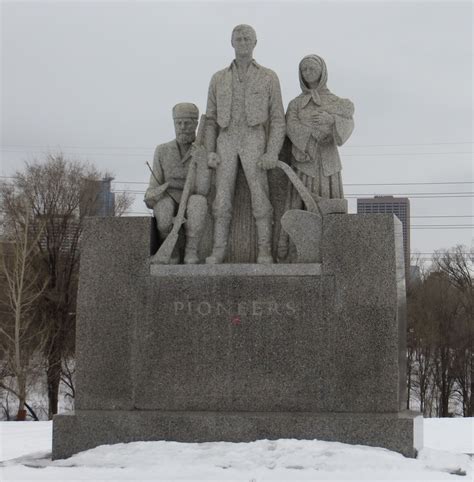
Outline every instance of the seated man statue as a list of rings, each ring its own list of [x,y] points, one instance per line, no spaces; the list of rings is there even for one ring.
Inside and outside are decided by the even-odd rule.
[[[154,154],[153,169],[150,179],[149,186],[145,194],[144,202],[149,209],[153,209],[161,242],[165,239],[172,229],[175,215],[177,213],[183,189],[190,165],[190,161],[196,151],[193,144],[196,138],[196,129],[198,124],[199,110],[193,103],[180,103],[175,105],[172,112],[175,126],[176,139],[157,146]],[[197,161],[196,177],[187,204],[186,213],[185,232],[186,238],[184,264],[195,264],[199,262],[198,251],[198,245],[204,228],[207,212],[207,197],[210,187],[210,171],[207,166],[207,160],[203,158],[202,162]],[[178,264],[180,261],[177,246],[171,255],[170,264]]]

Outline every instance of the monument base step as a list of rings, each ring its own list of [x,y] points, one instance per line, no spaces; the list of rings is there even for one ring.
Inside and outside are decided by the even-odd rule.
[[[396,413],[325,413],[299,412],[200,412],[140,410],[130,411],[97,411],[80,411],[67,415],[55,415],[53,423],[53,459],[67,458],[74,454],[100,445],[144,441],[208,442],[212,441],[247,442],[263,439],[286,439],[290,438],[311,440],[315,439],[380,447],[398,452],[408,457],[415,457],[418,450],[422,448],[423,434],[423,419],[418,413],[407,411]]]

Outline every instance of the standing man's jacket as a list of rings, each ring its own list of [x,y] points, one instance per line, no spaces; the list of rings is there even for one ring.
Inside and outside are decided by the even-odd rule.
[[[278,155],[283,143],[286,132],[285,116],[282,102],[280,85],[277,75],[271,70],[260,65],[253,60],[249,70],[245,95],[245,110],[246,120],[249,127],[264,125],[267,133],[267,145],[266,152]],[[217,138],[217,128],[225,129],[229,126],[231,118],[232,94],[232,65],[214,74],[211,80],[208,93],[207,116],[209,128],[214,129],[213,138]]]

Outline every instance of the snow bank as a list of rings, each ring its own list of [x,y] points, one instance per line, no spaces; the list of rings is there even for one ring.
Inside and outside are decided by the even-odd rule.
[[[424,434],[424,446],[429,448],[438,449],[458,453],[474,454],[474,418],[430,418],[424,420],[424,424],[423,428]]]
[[[259,441],[248,443],[213,442],[209,443],[141,442],[98,447],[78,454],[66,460],[51,461],[51,424],[42,422],[6,422],[0,424],[0,457],[5,461],[0,466],[0,480],[47,480],[51,481],[96,480],[133,480],[234,481],[256,482],[265,481],[302,481],[329,480],[372,481],[390,480],[409,481],[459,480],[466,482],[472,480],[472,461],[469,456],[428,448],[423,450],[417,459],[408,459],[399,454],[385,449],[350,445],[333,442],[295,440]],[[448,423],[430,424],[431,443],[459,433],[473,436],[463,426],[472,427],[472,419],[466,419],[454,429]]]
[[[40,451],[44,451],[51,452],[52,436],[52,424],[50,421],[42,422],[18,422],[0,422],[0,461],[11,459]]]

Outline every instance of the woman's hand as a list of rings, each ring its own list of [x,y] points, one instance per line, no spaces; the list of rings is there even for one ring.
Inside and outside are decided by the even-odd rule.
[[[333,116],[328,113],[324,111],[320,112],[318,112],[312,115],[311,118],[312,121],[315,126],[325,126],[330,127],[334,124],[334,120]]]

